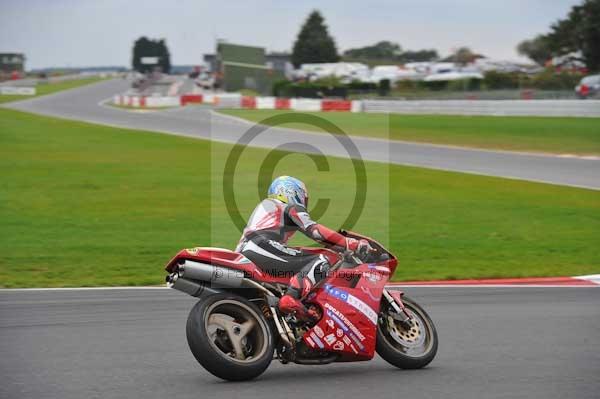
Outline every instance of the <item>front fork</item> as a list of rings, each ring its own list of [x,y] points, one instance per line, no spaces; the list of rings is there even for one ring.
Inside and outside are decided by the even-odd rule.
[[[395,312],[390,315],[393,319],[401,323],[405,327],[410,328],[411,324],[411,318],[406,311],[402,300],[403,292],[395,290],[391,291],[384,288],[383,293],[384,298],[386,299],[389,305],[393,308]]]

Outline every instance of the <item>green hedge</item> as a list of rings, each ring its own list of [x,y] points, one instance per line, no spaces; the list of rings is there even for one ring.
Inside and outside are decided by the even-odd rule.
[[[346,84],[341,83],[337,78],[332,77],[318,80],[311,82],[294,82],[283,80],[275,82],[273,86],[273,95],[279,97],[302,97],[311,98],[334,97],[341,97],[346,98],[349,91],[358,91],[366,93],[372,92],[373,93],[377,92],[381,95],[388,95],[390,88],[389,81],[383,80],[379,86],[377,83],[354,81]]]
[[[466,91],[516,89],[561,90],[572,90],[579,82],[583,76],[581,73],[558,72],[552,69],[547,69],[540,73],[535,75],[516,72],[508,72],[489,71],[484,74],[484,79],[467,79],[455,81],[438,81],[434,82],[416,81],[400,81],[395,84],[395,92],[432,91]],[[285,80],[275,82],[273,86],[273,95],[280,97],[306,97],[311,98],[334,97],[347,97],[350,91],[354,94],[376,94],[380,96],[387,96],[391,90],[390,80],[382,80],[379,84],[368,82],[353,81],[347,84],[341,83],[339,79],[334,77],[329,77],[312,82],[293,82]]]
[[[540,73],[535,75],[530,75],[522,73],[505,73],[494,71],[486,72],[484,76],[483,84],[486,89],[529,89],[552,90],[572,90],[584,76],[580,73],[558,72],[552,69],[547,69]]]

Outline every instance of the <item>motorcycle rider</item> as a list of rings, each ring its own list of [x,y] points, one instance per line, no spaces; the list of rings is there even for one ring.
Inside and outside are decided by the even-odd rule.
[[[303,182],[291,176],[280,176],[273,181],[268,190],[268,198],[263,200],[254,210],[243,233],[236,250],[271,275],[291,275],[290,282],[285,295],[280,298],[279,305],[280,311],[286,314],[294,314],[298,319],[309,320],[316,316],[300,302],[310,291],[315,284],[327,276],[330,265],[325,256],[309,253],[287,245],[288,240],[294,235],[296,231],[300,231],[310,238],[322,244],[331,245],[336,251],[348,250],[362,253],[373,250],[367,240],[350,238],[313,221],[308,214],[308,192]]]

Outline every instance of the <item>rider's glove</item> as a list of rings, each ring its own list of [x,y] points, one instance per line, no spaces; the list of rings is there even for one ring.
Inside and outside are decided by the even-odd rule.
[[[361,255],[365,255],[375,250],[371,246],[368,240],[364,239],[359,240],[352,238],[347,238],[346,245],[347,249]]]

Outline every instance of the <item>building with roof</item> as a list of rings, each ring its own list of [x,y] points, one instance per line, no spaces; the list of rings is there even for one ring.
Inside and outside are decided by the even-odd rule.
[[[223,42],[218,42],[216,54],[204,54],[204,61],[207,65],[210,72],[215,74],[217,86],[226,91],[238,91],[244,89],[253,90],[265,94],[270,94],[273,82],[277,80],[284,79],[286,75],[292,71],[289,54],[279,53],[266,54],[265,49],[261,47],[241,45]]]
[[[25,58],[24,54],[20,53],[0,53],[0,77],[5,79],[10,78],[14,78],[15,76],[22,77],[25,71]]]

